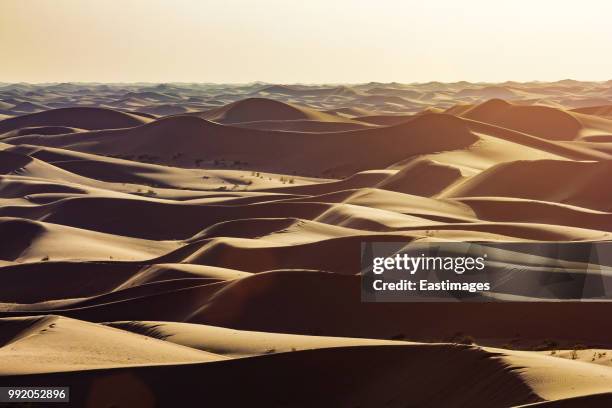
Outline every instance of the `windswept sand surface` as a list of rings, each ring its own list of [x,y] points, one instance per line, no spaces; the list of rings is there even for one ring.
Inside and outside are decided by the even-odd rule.
[[[360,244],[364,241],[562,241],[595,242],[612,240],[612,83],[565,81],[553,83],[453,84],[367,84],[344,86],[162,84],[158,85],[20,84],[0,86],[0,385],[70,385],[72,405],[92,407],[212,406],[381,407],[508,407],[512,406],[595,407],[612,406],[612,307],[603,302],[481,303],[362,303],[360,299]],[[575,260],[542,259],[533,268],[587,270]],[[492,255],[520,260],[518,252]]]

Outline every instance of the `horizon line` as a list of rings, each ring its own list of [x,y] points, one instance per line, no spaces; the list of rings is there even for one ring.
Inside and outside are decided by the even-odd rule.
[[[612,78],[600,80],[589,80],[575,79],[568,77],[563,79],[553,80],[542,80],[536,79],[524,81],[508,79],[501,81],[473,81],[465,80],[449,81],[431,80],[423,82],[375,81],[376,80],[361,82],[272,82],[257,80],[246,82],[187,81],[83,81],[79,80],[63,81],[48,81],[42,82],[16,81],[8,82],[0,81],[0,85],[17,85],[21,84],[30,85],[48,85],[71,84],[96,84],[109,85],[132,84],[154,84],[158,85],[171,84],[187,84],[210,85],[252,85],[256,84],[269,85],[304,85],[308,86],[319,85],[343,85],[348,86],[370,84],[374,83],[383,84],[422,85],[435,83],[444,84],[457,84],[461,83],[476,84],[493,84],[516,83],[522,84],[537,83],[552,83],[572,81],[574,82],[597,83],[603,83],[612,82]]]

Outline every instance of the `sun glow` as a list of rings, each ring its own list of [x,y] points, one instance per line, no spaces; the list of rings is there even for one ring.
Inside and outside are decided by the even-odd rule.
[[[608,19],[612,11],[612,2],[592,0],[570,2],[521,0],[510,2],[493,2],[478,0],[425,2],[421,1],[368,1],[348,0],[293,2],[270,0],[197,1],[193,0],[156,1],[146,0],[109,1],[61,0],[3,0],[0,4],[0,42],[3,82],[90,81],[149,81],[246,82],[259,80],[272,82],[349,83],[369,81],[399,82],[452,81],[556,80],[566,78],[589,80],[608,80],[612,67],[612,54],[608,52],[612,29]]]

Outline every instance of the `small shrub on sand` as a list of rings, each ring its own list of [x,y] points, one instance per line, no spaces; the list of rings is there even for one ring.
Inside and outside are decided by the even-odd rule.
[[[470,345],[475,344],[475,339],[471,336],[465,334],[461,332],[456,332],[449,340],[449,342],[453,343],[458,344]]]

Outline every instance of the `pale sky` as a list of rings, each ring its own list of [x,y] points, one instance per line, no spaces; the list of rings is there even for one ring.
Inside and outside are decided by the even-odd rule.
[[[240,83],[258,81],[281,83],[323,83],[459,81],[554,80],[569,78],[583,80],[612,80],[612,0],[514,0],[504,1],[482,0],[368,0],[69,0],[0,0],[0,82],[56,82],[75,81],[98,82],[213,82]]]

